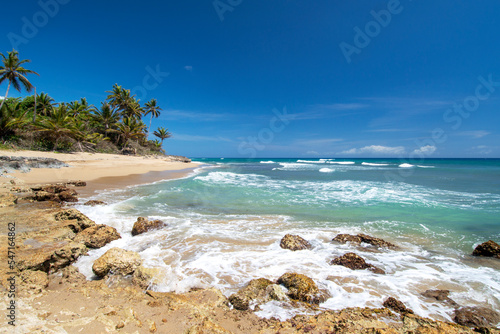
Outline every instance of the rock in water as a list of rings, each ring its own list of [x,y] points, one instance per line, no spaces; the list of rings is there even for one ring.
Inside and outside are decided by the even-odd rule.
[[[75,209],[66,209],[55,214],[54,218],[58,221],[67,221],[69,226],[73,231],[73,232],[77,233],[85,229],[96,225],[96,223],[82,213]]]
[[[464,326],[471,327],[483,327],[496,326],[500,321],[500,315],[499,313],[488,308],[480,307],[463,307],[455,310],[455,314],[454,321],[459,324]]]
[[[363,234],[352,235],[348,234],[340,234],[331,240],[341,243],[345,243],[349,242],[358,245],[362,243],[362,242],[370,244],[377,247],[381,247],[393,249],[397,248],[397,246],[393,244],[382,239]]]
[[[448,290],[426,290],[425,292],[421,293],[422,296],[444,302],[455,308],[457,308],[459,305],[454,301],[450,298],[448,296],[450,291]]]
[[[392,297],[389,297],[384,301],[383,306],[390,309],[402,314],[413,314],[414,312],[410,309],[406,308],[406,306],[400,301]]]
[[[293,299],[305,302],[314,304],[318,304],[325,301],[328,296],[323,293],[321,293],[314,281],[310,278],[304,275],[295,273],[286,273],[280,277],[277,282],[279,284],[283,284],[288,290],[288,296]]]
[[[150,221],[143,217],[138,217],[137,221],[134,223],[132,231],[132,235],[135,236],[146,232],[154,229],[158,229],[167,225],[164,222],[160,220],[156,220]]]
[[[111,273],[114,274],[127,275],[131,274],[135,271],[137,267],[141,265],[142,261],[140,256],[138,253],[121,249],[116,247],[110,249],[94,262],[92,269],[95,274],[100,277],[103,277]]]
[[[386,274],[383,270],[372,265],[368,263],[361,257],[354,253],[347,253],[342,256],[338,257],[334,259],[329,263],[332,265],[341,265],[353,270],[357,270],[368,269],[375,273],[380,274]]]
[[[301,237],[297,235],[286,234],[281,240],[280,245],[280,247],[285,249],[289,249],[293,251],[299,250],[310,249],[311,247],[310,243]]]
[[[478,256],[493,257],[500,258],[500,245],[491,240],[488,241],[483,243],[477,246],[474,250],[472,254],[474,256]]]
[[[100,248],[104,246],[110,242],[121,238],[120,234],[119,234],[115,228],[102,224],[97,225],[93,226],[87,228],[81,232],[75,237],[74,241],[83,242],[87,247],[92,248]]]
[[[107,205],[107,203],[99,200],[90,200],[84,203],[85,206],[92,206],[103,205]]]

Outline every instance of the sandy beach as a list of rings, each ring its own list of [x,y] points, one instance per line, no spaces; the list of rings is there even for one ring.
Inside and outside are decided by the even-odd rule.
[[[181,177],[187,174],[200,164],[174,161],[167,157],[150,157],[81,152],[69,153],[60,153],[22,150],[18,151],[8,150],[0,150],[0,156],[38,158],[52,158],[66,163],[69,167],[53,168],[33,168],[27,173],[17,171],[9,174],[10,178],[1,178],[0,183],[5,184],[13,180],[17,183],[24,184],[56,183],[67,182],[73,180],[81,180],[88,183],[83,195],[99,190],[153,182],[159,180]]]

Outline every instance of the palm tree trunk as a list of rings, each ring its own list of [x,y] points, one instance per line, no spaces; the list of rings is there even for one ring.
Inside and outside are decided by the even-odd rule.
[[[149,138],[150,129],[153,115],[152,114],[151,112],[150,122],[147,135],[148,135]]]
[[[0,110],[3,106],[3,105],[5,102],[7,98],[10,87],[11,82],[9,80],[9,82],[5,96],[0,105]]]
[[[37,100],[36,87],[34,87],[34,109],[33,122],[34,124],[36,120],[37,110]]]

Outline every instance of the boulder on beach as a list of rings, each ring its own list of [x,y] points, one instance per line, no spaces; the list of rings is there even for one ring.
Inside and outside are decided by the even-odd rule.
[[[144,289],[148,289],[157,284],[165,277],[165,271],[160,268],[154,267],[156,268],[144,267],[142,265],[137,267],[133,274],[132,279],[132,283]]]
[[[382,239],[363,234],[352,235],[348,234],[339,234],[331,240],[344,244],[348,242],[358,245],[362,243],[366,243],[374,246],[393,249],[397,248],[397,246],[393,244]]]
[[[33,195],[27,198],[38,202],[42,201],[68,202],[78,202],[77,192],[73,189],[67,187],[67,186],[59,184],[55,184],[53,185],[38,186],[34,186],[30,189],[33,191]]]
[[[128,275],[134,273],[137,267],[141,265],[142,261],[140,255],[133,251],[129,251],[114,247],[110,249],[94,262],[92,269],[95,274],[100,277],[103,277],[111,273],[111,274]]]
[[[146,218],[142,217],[138,217],[136,222],[134,223],[132,231],[132,236],[134,236],[147,232],[151,230],[158,229],[165,226],[167,225],[162,221],[160,220],[154,220],[150,221]]]
[[[104,246],[110,242],[121,238],[120,234],[119,234],[115,228],[103,224],[99,224],[87,228],[78,234],[74,239],[74,241],[84,243],[87,247],[92,248],[100,248]]]
[[[298,235],[295,235],[287,234],[281,239],[280,243],[280,247],[286,249],[288,249],[294,251],[308,249],[312,248],[309,242]]]
[[[70,181],[65,183],[68,185],[72,185],[76,187],[84,187],[88,184],[86,182],[81,180],[76,180],[78,181]]]
[[[73,263],[82,255],[87,255],[87,247],[83,244],[66,240],[64,241],[59,241],[48,244],[41,247],[32,248],[20,255],[18,261],[17,266],[20,271],[27,270],[38,270],[51,273],[63,268]]]
[[[343,255],[334,259],[329,263],[332,265],[341,265],[353,270],[357,270],[368,269],[373,272],[379,274],[385,274],[385,271],[368,263],[361,257],[354,253],[347,253]]]
[[[410,309],[406,307],[403,303],[395,298],[391,297],[389,297],[384,301],[383,306],[397,312],[401,314],[414,314],[414,312]]]
[[[313,304],[318,304],[324,302],[329,296],[326,292],[320,291],[314,281],[310,278],[304,275],[295,273],[286,273],[277,280],[277,283],[285,286],[288,290],[288,296],[293,299]]]
[[[500,321],[500,313],[484,307],[462,307],[455,310],[454,319],[455,322],[461,325],[469,327],[485,327],[496,326]]]
[[[500,245],[495,242],[491,240],[488,241],[483,243],[477,246],[474,250],[472,254],[473,256],[477,256],[492,257],[500,258]]]
[[[235,309],[241,310],[245,310],[249,309],[250,303],[254,300],[258,299],[262,302],[267,297],[266,292],[267,287],[274,283],[268,279],[262,278],[251,280],[247,285],[236,293],[231,295],[228,299]]]

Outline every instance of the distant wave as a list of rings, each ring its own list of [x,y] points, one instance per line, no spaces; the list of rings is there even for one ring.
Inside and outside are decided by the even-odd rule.
[[[401,164],[398,166],[401,168],[409,168],[414,167],[414,165],[405,163]]]
[[[265,164],[273,164],[277,162],[272,161],[260,161],[260,163]]]
[[[362,162],[362,165],[371,166],[388,166],[389,164],[373,163]]]
[[[327,168],[322,168],[318,171],[320,172],[327,173],[335,172],[335,169]]]
[[[347,165],[351,165],[355,164],[355,162],[349,161],[329,161],[328,163],[332,164]]]
[[[417,167],[422,168],[435,168],[435,166],[429,166],[417,165]]]
[[[297,160],[298,163],[313,163],[322,164],[326,162],[323,161],[319,161],[303,160]]]

